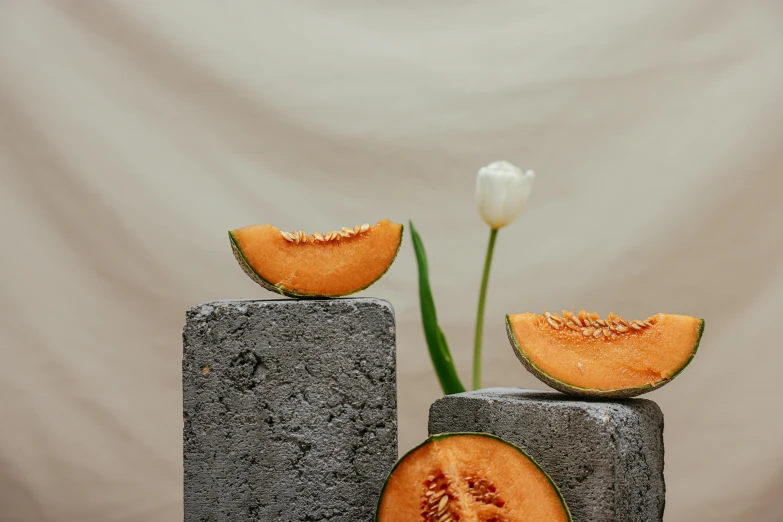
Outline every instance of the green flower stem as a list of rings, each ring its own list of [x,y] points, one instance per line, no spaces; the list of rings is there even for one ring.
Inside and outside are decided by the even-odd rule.
[[[476,390],[481,387],[481,363],[482,341],[485,303],[491,263],[498,230],[492,229],[490,235],[485,262],[478,304],[477,316],[475,330],[473,372],[473,389]]]

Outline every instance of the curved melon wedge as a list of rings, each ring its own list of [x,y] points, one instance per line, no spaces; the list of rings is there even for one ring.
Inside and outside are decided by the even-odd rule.
[[[582,311],[576,314],[563,310],[562,315],[546,313],[542,315],[527,313],[506,315],[507,332],[514,352],[523,365],[540,380],[555,389],[573,395],[612,398],[622,398],[636,396],[656,389],[671,381],[690,363],[698,348],[704,328],[704,320],[689,316],[669,314],[657,314],[645,320],[628,321],[611,313],[603,320],[598,314]]]
[[[368,224],[323,234],[315,233],[307,236],[303,231],[283,232],[270,224],[246,226],[229,232],[232,249],[240,266],[249,277],[268,290],[290,297],[339,297],[358,292],[368,287],[384,275],[395,259],[402,241],[403,226],[383,219],[372,227]]]
[[[444,433],[431,436],[400,459],[391,471],[383,487],[377,506],[375,522],[451,522],[486,521],[509,522],[572,522],[570,512],[557,486],[535,461],[520,448],[496,436],[485,433]]]

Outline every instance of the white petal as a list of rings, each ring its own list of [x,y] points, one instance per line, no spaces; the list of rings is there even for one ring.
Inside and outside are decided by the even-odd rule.
[[[477,176],[476,191],[476,202],[480,215],[488,225],[494,229],[498,229],[511,223],[521,212],[530,193],[535,176],[532,170],[522,171],[517,167],[505,161],[499,161],[490,164],[480,169]]]

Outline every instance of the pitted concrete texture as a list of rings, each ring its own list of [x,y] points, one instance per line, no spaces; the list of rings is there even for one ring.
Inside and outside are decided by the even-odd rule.
[[[184,522],[258,522],[317,521],[350,522],[371,520],[382,484],[397,458],[395,319],[390,303],[371,299],[287,300],[211,301],[188,310],[183,336],[184,466]]]
[[[430,407],[429,434],[460,431],[487,432],[499,436],[521,447],[549,474],[560,489],[576,522],[662,522],[665,501],[663,427],[663,414],[654,402],[643,399],[629,399],[612,401],[582,400],[554,392],[504,388],[495,388],[452,395],[438,400]]]

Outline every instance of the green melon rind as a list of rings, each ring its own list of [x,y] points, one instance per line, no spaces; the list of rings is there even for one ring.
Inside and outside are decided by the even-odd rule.
[[[672,376],[648,385],[615,389],[604,389],[584,388],[569,384],[550,375],[537,366],[529,359],[521,348],[513,332],[508,313],[506,319],[506,330],[514,352],[517,357],[526,369],[541,381],[554,389],[570,395],[588,397],[620,399],[634,397],[657,389],[672,381],[676,377],[690,364],[697,352],[703,334],[705,323],[704,319],[699,319],[700,323],[698,336],[690,355],[686,362]]]
[[[363,287],[347,293],[339,294],[310,294],[300,293],[281,288],[273,283],[266,280],[254,270],[242,252],[234,236],[230,230],[228,233],[233,253],[242,270],[254,281],[261,286],[268,290],[279,294],[283,296],[297,298],[331,298],[342,297],[360,292],[373,284],[383,277],[396,259],[402,245],[404,229],[404,225],[400,225],[400,239],[394,255],[384,271],[375,279]]]
[[[424,446],[434,441],[456,436],[480,436],[494,439],[509,445],[518,451],[532,463],[547,479],[555,491],[566,514],[568,522],[573,522],[570,511],[560,490],[549,475],[531,456],[518,446],[502,438],[492,434],[483,432],[450,432],[431,435],[424,441],[407,452],[397,461],[387,476],[378,498],[375,514],[374,521],[379,522],[379,518],[381,505],[386,488],[394,472],[401,463],[410,455]]]

